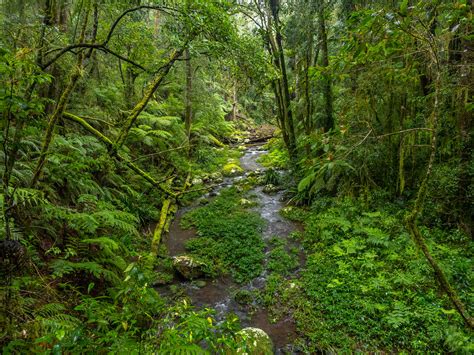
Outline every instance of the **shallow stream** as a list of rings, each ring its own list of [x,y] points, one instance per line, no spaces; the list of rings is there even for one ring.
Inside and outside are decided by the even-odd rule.
[[[263,272],[247,284],[240,285],[232,281],[231,277],[222,277],[212,280],[206,280],[205,286],[199,287],[196,282],[186,281],[178,281],[181,286],[196,308],[212,308],[216,310],[216,317],[218,321],[223,320],[227,314],[232,312],[238,316],[243,327],[251,326],[263,329],[273,340],[277,354],[292,353],[291,345],[296,336],[295,324],[291,318],[283,319],[275,323],[270,323],[268,311],[257,304],[245,305],[240,305],[234,298],[235,293],[239,290],[255,291],[264,288],[268,274],[265,266]],[[299,228],[296,224],[282,217],[279,213],[280,209],[284,207],[282,192],[267,194],[263,192],[263,186],[257,186],[249,191],[249,195],[253,195],[255,200],[259,205],[253,209],[265,220],[265,226],[262,235],[264,240],[267,244],[266,252],[268,256],[268,240],[273,237],[285,239],[294,231]],[[169,237],[164,240],[171,257],[185,253],[185,242],[195,236],[195,231],[182,229],[180,225],[182,216],[189,210],[198,207],[194,205],[179,210],[170,228]],[[244,170],[246,175],[251,172],[264,169],[257,161],[258,157],[266,153],[259,145],[247,148],[240,160],[241,166]],[[221,189],[232,185],[237,180],[242,179],[242,175],[237,177],[224,179],[223,183],[216,187],[203,197],[210,198],[218,194]]]

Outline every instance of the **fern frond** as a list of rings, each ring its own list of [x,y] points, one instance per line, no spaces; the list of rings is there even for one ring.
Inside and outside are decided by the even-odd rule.
[[[44,318],[49,317],[51,317],[62,312],[66,310],[66,308],[63,304],[59,303],[50,303],[44,305],[39,308],[34,312],[35,316],[39,316]]]
[[[105,237],[98,237],[100,238],[95,238],[85,239],[81,241],[82,243],[89,244],[94,244],[98,245],[102,248],[112,251],[117,251],[120,247],[119,243],[109,238]]]
[[[118,275],[111,271],[106,269],[101,265],[99,263],[90,261],[88,262],[73,262],[61,259],[57,259],[51,263],[51,267],[53,271],[53,277],[62,277],[72,273],[81,271],[89,273],[93,275],[94,277],[99,278],[103,277],[107,281],[113,284],[117,284],[121,282],[121,280]]]
[[[27,188],[19,188],[15,190],[12,189],[12,193],[14,191],[13,197],[16,204],[26,207],[32,207],[40,205],[45,205],[49,203],[45,197],[43,192],[35,189]]]
[[[88,233],[90,234],[95,233],[100,224],[96,219],[95,216],[87,213],[74,213],[67,216],[69,226],[79,232]]]

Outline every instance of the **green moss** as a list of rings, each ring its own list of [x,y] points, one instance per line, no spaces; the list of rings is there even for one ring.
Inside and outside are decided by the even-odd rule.
[[[222,174],[225,176],[234,176],[239,175],[243,173],[243,169],[239,166],[237,162],[232,161],[224,165],[223,169],[222,170]]]

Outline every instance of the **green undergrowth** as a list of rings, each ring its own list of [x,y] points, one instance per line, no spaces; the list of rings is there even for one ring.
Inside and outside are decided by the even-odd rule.
[[[311,209],[305,211],[294,207],[282,210],[285,216],[304,221],[305,231],[300,235],[307,257],[307,263],[299,279],[285,279],[286,269],[274,269],[261,296],[263,301],[270,309],[270,313],[275,320],[286,314],[292,314],[302,337],[296,342],[307,352],[326,350],[339,351],[442,352],[473,353],[474,344],[462,321],[452,305],[440,289],[422,253],[416,249],[402,222],[403,211],[398,207],[387,204],[375,211],[353,199],[340,200],[328,198],[317,201]],[[425,228],[423,232],[433,255],[441,264],[466,305],[472,304],[472,250],[467,237],[457,230],[447,231]]]
[[[215,275],[229,272],[237,282],[244,282],[252,279],[260,274],[262,270],[263,253],[264,245],[261,236],[263,221],[256,213],[250,211],[239,203],[243,196],[234,187],[222,190],[220,194],[207,205],[196,209],[186,214],[181,221],[184,228],[196,227],[198,238],[191,239],[186,246],[187,250],[210,266],[211,274]]]
[[[274,272],[285,276],[289,275],[293,271],[299,266],[298,253],[298,249],[294,247],[288,249],[286,240],[279,238],[275,237],[270,240],[270,247],[272,248],[268,256],[268,262],[267,267],[270,272]]]
[[[265,144],[264,149],[268,150],[268,154],[264,154],[256,160],[265,167],[270,168],[274,168],[283,169],[288,167],[290,159],[287,151],[282,140],[278,138],[272,138]]]
[[[241,154],[238,150],[233,148],[229,146],[219,147],[203,146],[196,150],[193,150],[193,154],[195,157],[195,162],[191,166],[193,176],[200,177],[204,177],[213,173],[220,172],[224,166],[228,163],[229,160],[234,160],[239,158]]]
[[[3,267],[0,272],[0,343],[3,353],[118,353],[131,352],[150,353],[180,349],[202,351],[198,343],[215,353],[228,348],[226,344],[235,344],[232,329],[238,329],[237,321],[217,325],[210,311],[197,311],[181,301],[169,301],[160,297],[153,284],[170,282],[168,259],[152,260],[148,258],[151,238],[150,229],[159,218],[162,194],[123,166],[107,157],[106,150],[94,137],[71,133],[64,136],[57,136],[52,144],[45,169],[48,179],[40,181],[40,189],[16,187],[14,196],[16,205],[14,232],[18,250],[24,250],[16,260],[18,265],[10,272],[11,284],[7,284]],[[215,154],[211,158],[216,170],[236,152],[209,147]],[[31,167],[24,164],[16,175],[26,185],[32,174]],[[158,180],[166,177],[165,169],[159,175],[157,167],[146,166]],[[176,180],[176,187],[182,186],[186,177],[184,166]],[[160,264],[157,270],[150,268],[154,264]],[[3,220],[0,230],[4,231]]]

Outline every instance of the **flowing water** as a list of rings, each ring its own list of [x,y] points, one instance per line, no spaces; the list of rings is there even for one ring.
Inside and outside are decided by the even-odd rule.
[[[265,267],[263,273],[247,284],[241,285],[236,284],[228,277],[223,277],[207,281],[204,287],[198,287],[195,282],[185,281],[179,281],[180,285],[197,308],[212,308],[216,310],[216,317],[218,321],[223,320],[228,313],[234,313],[239,317],[242,325],[256,327],[264,330],[273,340],[277,354],[293,352],[291,345],[296,336],[296,327],[290,316],[275,323],[270,323],[268,312],[256,304],[246,305],[240,305],[233,297],[238,290],[253,291],[264,288],[268,274]],[[263,239],[267,242],[271,237],[286,238],[300,226],[280,216],[279,212],[284,206],[282,192],[277,192],[271,195],[263,192],[263,186],[257,186],[248,192],[256,197],[258,204],[254,209],[265,221],[266,226],[263,231]],[[191,209],[196,208],[196,204],[179,210],[170,228],[169,237],[164,240],[171,257],[185,253],[185,242],[191,238],[195,237],[195,231],[181,229],[180,224],[182,216]],[[263,168],[257,161],[258,157],[266,153],[260,146],[248,147],[240,159],[240,163],[246,174]],[[230,186],[241,177],[225,178],[224,182],[203,197],[210,198],[218,194],[220,189]]]

